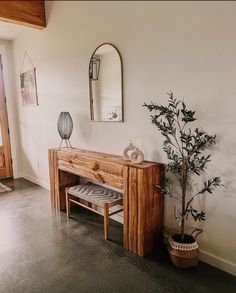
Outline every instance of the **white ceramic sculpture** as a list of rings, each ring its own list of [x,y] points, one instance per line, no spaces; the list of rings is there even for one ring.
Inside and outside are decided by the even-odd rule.
[[[135,150],[136,148],[132,142],[130,141],[128,146],[125,148],[123,152],[123,156],[124,160],[130,160],[129,152],[130,154],[130,152]]]
[[[130,157],[130,159],[132,163],[142,163],[144,159],[144,155],[142,151],[140,149],[136,148],[131,152]]]

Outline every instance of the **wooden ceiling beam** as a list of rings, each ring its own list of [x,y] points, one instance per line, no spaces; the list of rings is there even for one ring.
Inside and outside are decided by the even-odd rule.
[[[39,29],[44,29],[46,26],[45,7],[44,0],[39,0],[29,1],[25,0],[27,1],[0,1],[0,21],[3,21],[22,25]]]

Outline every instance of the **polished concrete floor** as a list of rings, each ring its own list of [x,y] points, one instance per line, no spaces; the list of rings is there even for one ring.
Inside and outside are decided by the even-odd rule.
[[[192,293],[217,292],[223,293],[236,292],[236,278],[201,262],[196,268],[188,270],[180,270],[172,266],[165,254],[160,260],[142,258],[134,255],[123,249],[121,245],[122,237],[122,225],[112,221],[111,226],[110,241],[104,241],[103,236],[103,223],[101,217],[81,210],[74,211],[74,218],[67,221],[65,214],[51,211],[49,192],[42,188],[23,179],[18,179],[12,183],[6,182],[14,187],[14,191],[0,193],[0,292],[4,293],[65,292],[156,292]]]

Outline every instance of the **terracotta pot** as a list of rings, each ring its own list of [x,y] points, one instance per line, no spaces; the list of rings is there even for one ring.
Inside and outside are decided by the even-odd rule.
[[[180,237],[179,233],[174,235],[170,236],[168,240],[169,243],[168,248],[169,255],[172,262],[176,267],[183,268],[188,268],[196,266],[198,263],[198,259],[199,255],[198,246],[197,242],[193,236],[185,234],[185,243],[183,243],[179,242]]]

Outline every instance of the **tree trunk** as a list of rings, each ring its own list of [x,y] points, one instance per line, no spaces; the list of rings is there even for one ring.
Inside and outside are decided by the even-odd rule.
[[[182,212],[181,229],[181,242],[184,242],[185,226],[185,208],[186,196],[187,178],[187,158],[183,157],[182,162],[182,196]]]

